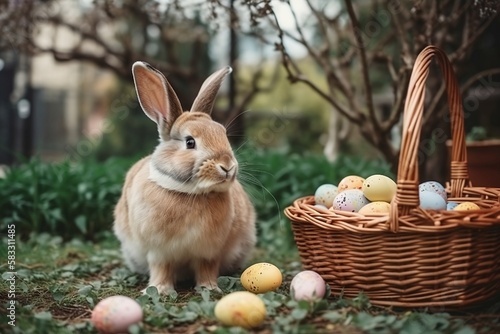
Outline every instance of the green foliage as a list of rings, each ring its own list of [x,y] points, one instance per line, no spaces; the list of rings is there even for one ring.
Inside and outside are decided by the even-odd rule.
[[[367,160],[361,157],[342,156],[334,163],[329,162],[324,156],[310,153],[301,154],[284,151],[272,151],[248,148],[239,154],[238,159],[240,163],[240,179],[250,193],[258,214],[259,240],[260,244],[270,249],[274,252],[294,247],[290,226],[287,219],[283,214],[283,210],[297,199],[305,196],[314,195],[316,188],[325,183],[337,184],[344,177],[350,175],[358,175],[364,177],[375,174],[382,174],[393,177],[390,171],[390,166],[381,160]]]
[[[113,209],[120,195],[125,173],[135,160],[113,158],[101,163],[91,160],[74,163],[67,161],[60,163],[45,163],[35,159],[9,170],[5,178],[0,180],[1,231],[6,230],[7,225],[16,224],[16,235],[26,238],[32,233],[47,232],[67,239],[78,236],[88,239],[96,240],[100,233],[111,230]],[[282,213],[284,208],[300,197],[314,194],[315,188],[324,183],[337,183],[345,176],[352,174],[366,176],[377,173],[389,174],[389,166],[380,161],[370,161],[354,157],[341,157],[335,164],[329,163],[322,155],[290,153],[283,151],[269,151],[248,147],[237,152],[241,166],[240,179],[246,186],[255,205],[259,220],[259,243],[276,252],[289,249],[294,246],[289,225]]]
[[[248,124],[246,137],[254,139],[256,146],[266,149],[288,148],[296,152],[306,151],[311,151],[317,153],[321,153],[322,147],[320,140],[326,130],[325,125],[326,123],[321,114],[321,110],[306,110],[302,113],[273,110],[274,111],[254,112],[247,113]],[[305,127],[309,131],[302,131]],[[296,133],[301,133],[300,137]]]
[[[259,69],[263,71],[261,82],[272,83],[272,88],[264,94],[257,94],[248,105],[248,113],[245,114],[246,119],[246,138],[253,138],[257,146],[264,148],[272,148],[288,146],[296,151],[309,150],[320,152],[322,148],[320,140],[323,134],[327,132],[327,127],[331,105],[317,94],[310,92],[308,88],[301,84],[296,84],[289,82],[286,70],[272,61],[263,65],[259,64]],[[299,61],[302,70],[305,75],[322,89],[326,90],[327,86],[322,69],[318,68],[310,59],[305,59]],[[251,66],[245,66],[240,69],[238,78],[240,87],[250,87],[254,78],[256,69]]]
[[[88,239],[95,239],[100,231],[111,229],[113,208],[120,194],[125,172],[132,163],[127,160],[111,159],[102,164],[91,161],[85,161],[77,163],[66,162],[50,164],[34,159],[21,165],[14,167],[7,172],[5,178],[0,178],[0,230],[4,231],[8,225],[15,224],[17,237],[27,238],[32,233],[48,232],[66,239],[78,236]]]
[[[158,134],[156,124],[146,117],[142,111],[137,109],[131,109],[127,117],[124,118],[118,114],[111,114],[107,120],[113,131],[105,132],[100,139],[90,155],[100,161],[104,161],[112,157],[129,157],[132,155],[146,155],[152,152],[154,148],[158,143]]]
[[[474,126],[468,134],[467,133],[466,140],[471,142],[476,141],[480,141],[485,140],[488,138],[486,129],[482,127],[476,126]]]

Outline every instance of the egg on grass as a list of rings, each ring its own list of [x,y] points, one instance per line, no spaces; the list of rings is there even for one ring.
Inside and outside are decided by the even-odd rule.
[[[113,334],[116,333],[126,333],[131,325],[141,322],[143,319],[143,311],[140,305],[133,299],[126,296],[117,295],[108,297],[97,303],[92,312],[91,318],[91,322],[99,333]]]
[[[263,262],[261,263],[257,263],[249,267],[241,274],[240,279],[241,283],[246,290],[258,294],[276,290],[277,288],[281,286],[283,277],[281,271],[277,267],[270,263]]]
[[[264,302],[256,295],[247,291],[236,291],[238,292],[233,292],[221,298],[214,307],[214,314],[218,321],[227,326],[237,326],[249,329],[258,326],[265,320],[267,313]]]
[[[314,271],[309,270],[305,270],[300,272],[294,276],[290,284],[290,294],[293,299],[298,301],[302,300],[311,301],[319,300],[323,298],[326,292],[326,284],[323,278],[319,274]]]

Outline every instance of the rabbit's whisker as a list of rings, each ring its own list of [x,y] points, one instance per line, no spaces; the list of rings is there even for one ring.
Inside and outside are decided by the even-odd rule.
[[[235,120],[245,114],[249,112],[250,112],[250,110],[246,110],[238,114],[229,121],[228,123],[224,124],[225,129],[226,127],[226,132],[230,133],[231,125],[232,127],[235,123]]]
[[[261,190],[261,195],[265,195],[266,193],[271,196],[275,204],[278,211],[278,218],[280,222],[283,222],[279,203],[275,196],[264,186],[260,180],[253,175],[247,172],[242,172],[240,176],[240,179],[243,184],[252,184],[258,186]]]

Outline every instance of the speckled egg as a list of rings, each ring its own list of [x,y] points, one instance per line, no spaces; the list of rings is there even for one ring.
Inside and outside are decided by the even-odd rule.
[[[241,274],[240,279],[241,283],[245,289],[249,291],[257,294],[275,290],[281,285],[282,281],[282,274],[280,270],[272,264],[263,262],[261,263],[257,263],[249,267]]]
[[[332,209],[337,210],[345,211],[358,212],[361,208],[369,203],[368,199],[364,196],[362,191],[358,189],[348,189],[338,194],[335,198],[333,202]]]
[[[426,191],[428,191],[433,192],[438,194],[443,198],[446,203],[447,199],[447,194],[445,189],[439,182],[433,181],[426,181],[428,182],[424,182],[419,185],[419,192]]]
[[[247,291],[236,291],[238,292],[233,292],[221,298],[217,303],[214,309],[215,317],[222,323],[227,326],[239,326],[248,329],[260,325],[264,320],[266,316],[266,310],[264,302],[256,295]]]
[[[333,201],[335,197],[338,193],[338,187],[332,184],[323,184],[316,189],[315,194],[315,203],[318,204],[322,205],[328,208],[332,206]]]
[[[325,294],[326,290],[326,284],[323,278],[317,273],[313,271],[308,270],[302,271],[295,275],[291,282],[290,287],[290,293],[293,299],[298,300],[305,300],[310,301],[319,300],[323,298]]]
[[[377,201],[369,203],[361,208],[358,212],[365,215],[367,214],[382,213],[389,213],[391,205],[389,203],[381,201]]]
[[[363,193],[367,199],[373,202],[378,201],[390,202],[396,193],[397,189],[397,184],[390,178],[384,175],[377,174],[367,177],[363,183],[362,189]]]
[[[352,175],[344,177],[339,183],[338,186],[338,193],[351,189],[355,189],[362,190],[363,184],[365,180],[365,179],[359,176],[353,175]]]
[[[459,204],[452,210],[457,211],[462,211],[475,210],[479,210],[480,208],[478,205],[472,202],[463,202]]]
[[[125,296],[116,295],[106,298],[100,301],[93,309],[91,317],[91,322],[100,333],[128,333],[128,327],[143,320],[143,312],[141,307],[135,300]]]
[[[428,210],[446,210],[447,206],[447,202],[444,200],[442,196],[435,192],[431,191],[419,191],[420,208]]]
[[[451,201],[450,201],[448,202],[447,203],[447,210],[449,211],[454,209],[459,203]]]

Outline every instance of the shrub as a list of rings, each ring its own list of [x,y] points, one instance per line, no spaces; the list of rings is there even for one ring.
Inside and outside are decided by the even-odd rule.
[[[91,240],[96,240],[102,232],[111,231],[114,207],[120,195],[125,173],[135,160],[111,158],[102,163],[91,160],[75,163],[66,162],[50,164],[34,159],[9,171],[4,179],[0,179],[0,227],[3,232],[8,224],[16,223],[16,235],[26,238],[32,233],[46,232],[68,239],[78,236]],[[322,155],[290,153],[286,151],[271,151],[247,148],[238,153],[241,166],[240,179],[247,189],[255,205],[258,216],[258,234],[260,245],[272,250],[289,249],[293,244],[290,227],[282,212],[284,208],[300,197],[313,194],[316,188],[323,183],[337,183],[345,176],[352,174],[366,176],[377,173],[389,175],[389,166],[381,161],[368,161],[358,157],[341,157],[335,164],[329,163]]]
[[[367,160],[361,157],[342,156],[334,163],[330,163],[323,155],[308,153],[301,154],[284,151],[272,151],[247,149],[240,153],[238,159],[241,165],[240,178],[250,194],[255,205],[258,216],[259,242],[266,247],[278,250],[289,247],[294,245],[289,222],[283,214],[283,210],[299,197],[313,195],[318,186],[325,183],[337,184],[344,177],[350,175],[357,175],[365,177],[375,174],[382,174],[393,177],[390,171],[390,166],[382,160]]]
[[[77,236],[94,240],[99,232],[111,229],[113,208],[120,194],[125,172],[131,164],[129,160],[110,159],[103,163],[96,163],[92,161],[85,161],[74,164],[68,161],[52,164],[41,162],[37,158],[28,162],[9,170],[4,178],[0,180],[1,230],[5,229],[7,225],[14,223],[16,227],[16,235],[25,238],[33,232],[37,233],[46,232],[68,239]]]

